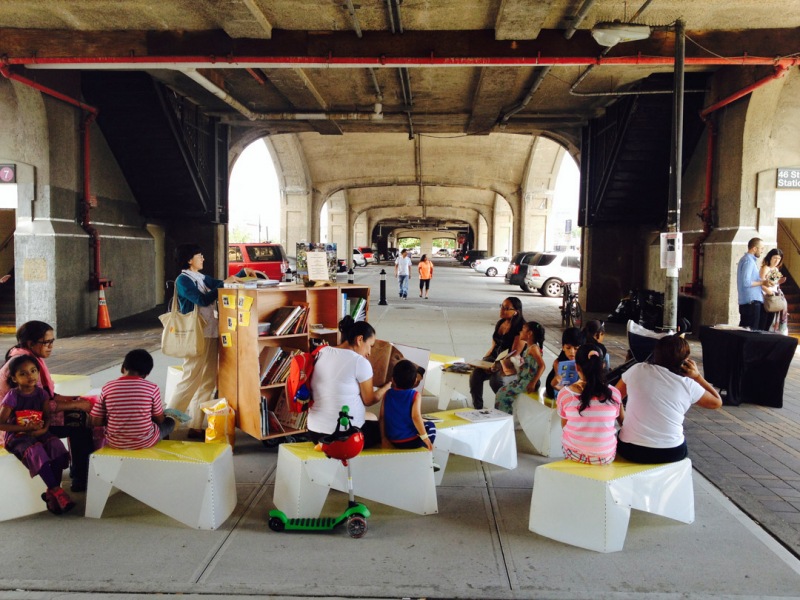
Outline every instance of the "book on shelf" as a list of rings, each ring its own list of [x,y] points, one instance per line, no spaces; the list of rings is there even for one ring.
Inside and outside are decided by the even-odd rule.
[[[278,365],[283,357],[286,353],[286,351],[279,347],[277,348],[267,348],[262,354],[267,358],[263,361],[263,365],[261,372],[261,385],[267,385],[267,383],[273,376]]]
[[[284,335],[291,330],[300,314],[306,309],[300,305],[294,306],[286,306],[278,308],[270,317],[271,328],[270,333],[273,336]]]
[[[267,399],[263,396],[261,396],[260,401],[260,414],[261,432],[261,436],[264,437],[268,434],[269,430],[268,423],[268,416]]]
[[[261,383],[262,386],[284,383],[289,373],[292,358],[301,352],[297,350],[288,351],[280,347],[275,359],[271,363],[271,365],[262,378]]]
[[[362,321],[366,319],[366,306],[367,302],[365,298],[352,298],[351,309],[350,314],[354,321]]]
[[[278,420],[284,429],[293,430],[300,430],[304,429],[306,424],[307,412],[293,413],[289,410],[289,405],[284,391],[280,396],[276,405],[274,412]]]

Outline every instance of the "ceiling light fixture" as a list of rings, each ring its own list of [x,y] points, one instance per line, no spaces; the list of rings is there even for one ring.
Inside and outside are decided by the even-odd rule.
[[[651,28],[646,25],[642,25],[616,21],[612,22],[602,22],[598,23],[592,28],[591,33],[596,42],[600,45],[610,47],[615,45],[620,42],[638,41],[649,38],[651,34]]]

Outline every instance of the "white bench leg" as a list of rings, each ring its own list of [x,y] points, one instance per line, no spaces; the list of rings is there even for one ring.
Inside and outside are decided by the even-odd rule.
[[[600,552],[612,552],[622,550],[630,516],[630,505],[620,505],[614,500],[606,482],[567,475],[554,470],[538,467],[535,472],[533,491],[529,519],[529,529],[533,532],[572,545]]]
[[[330,484],[334,475],[337,462],[329,459],[309,461],[314,463],[311,473],[307,467],[307,463],[287,450],[281,444],[279,451],[275,480],[273,504],[290,518],[298,518],[302,517],[315,518],[320,515],[329,492]],[[329,475],[325,475],[325,470],[329,471]]]
[[[645,474],[637,475],[636,482],[636,492],[625,498],[612,487],[612,493],[619,502],[625,502],[635,509],[659,515],[688,524],[693,523],[695,519],[692,473],[692,462],[687,458],[676,463],[667,464],[656,470],[649,476]]]
[[[40,477],[31,478],[28,469],[13,455],[4,451],[0,455],[0,521],[10,520],[38,513],[46,510],[46,506],[41,498],[41,494],[46,491],[46,486]]]
[[[526,394],[520,394],[514,402],[514,411],[525,434],[537,454],[548,457],[563,457],[563,451],[561,443],[562,431],[560,419],[556,410],[548,407]]]

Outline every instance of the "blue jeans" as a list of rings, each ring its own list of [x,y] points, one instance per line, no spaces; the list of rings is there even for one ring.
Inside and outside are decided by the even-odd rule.
[[[407,297],[408,293],[409,275],[398,275],[399,289],[399,293],[400,297]]]

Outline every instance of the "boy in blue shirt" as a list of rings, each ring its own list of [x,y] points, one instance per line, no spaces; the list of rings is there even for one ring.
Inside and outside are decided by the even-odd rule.
[[[425,447],[432,452],[436,431],[435,426],[432,422],[423,420],[421,410],[421,394],[416,390],[418,370],[417,366],[409,360],[402,360],[395,364],[392,373],[392,387],[387,391],[381,406],[380,417],[380,427],[384,448],[412,449]]]

